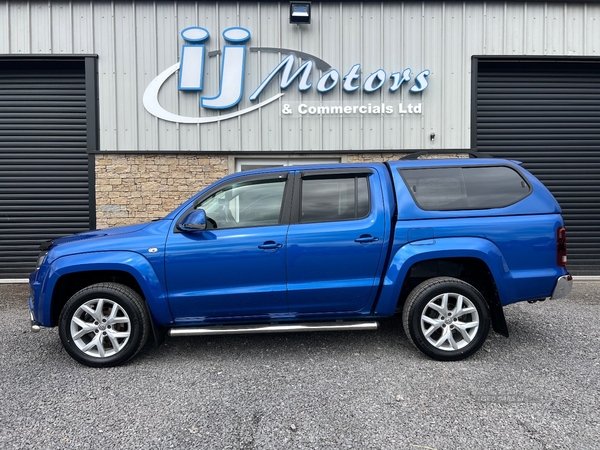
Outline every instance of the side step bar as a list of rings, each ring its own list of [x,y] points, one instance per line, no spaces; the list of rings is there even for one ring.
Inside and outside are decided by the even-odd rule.
[[[248,334],[271,333],[294,332],[329,331],[339,331],[376,330],[378,327],[378,322],[324,322],[287,324],[231,325],[209,326],[203,327],[191,327],[171,328],[168,332],[168,336],[183,336],[216,335]]]

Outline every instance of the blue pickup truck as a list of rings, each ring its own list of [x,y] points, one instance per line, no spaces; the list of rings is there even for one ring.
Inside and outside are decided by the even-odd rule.
[[[58,326],[63,347],[74,359],[91,367],[119,366],[137,354],[151,335],[159,344],[165,336],[377,329],[377,320],[400,313],[407,338],[426,355],[437,360],[461,360],[480,349],[491,327],[498,333],[509,336],[502,307],[517,302],[567,297],[573,281],[566,269],[566,235],[559,205],[542,183],[514,161],[486,158],[404,159],[395,162],[281,167],[233,174],[208,187],[163,218],[146,224],[96,231],[60,238],[43,244],[35,271],[30,275],[30,313],[33,329]]]

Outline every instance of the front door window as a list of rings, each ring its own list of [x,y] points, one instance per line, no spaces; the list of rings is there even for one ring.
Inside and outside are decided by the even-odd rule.
[[[211,224],[217,229],[275,225],[279,223],[285,185],[285,180],[277,178],[272,180],[263,180],[251,182],[241,182],[226,186],[200,203],[196,209],[204,209]]]

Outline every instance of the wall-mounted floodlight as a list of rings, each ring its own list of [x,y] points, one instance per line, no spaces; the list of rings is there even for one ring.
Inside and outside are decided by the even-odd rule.
[[[290,2],[290,15],[289,22],[293,24],[311,24],[311,2]]]

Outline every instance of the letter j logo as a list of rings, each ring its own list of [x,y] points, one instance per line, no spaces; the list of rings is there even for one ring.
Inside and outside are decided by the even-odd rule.
[[[224,30],[222,34],[225,41],[233,45],[225,45],[222,54],[221,78],[219,88],[219,93],[215,98],[201,97],[200,102],[202,107],[210,109],[225,109],[235,106],[240,102],[243,92],[246,48],[243,44],[249,40],[251,35],[247,28],[233,27]],[[179,90],[203,91],[204,67],[206,50],[204,43],[210,36],[208,31],[201,27],[188,27],[181,32],[182,38],[189,43],[182,46],[179,80]]]

